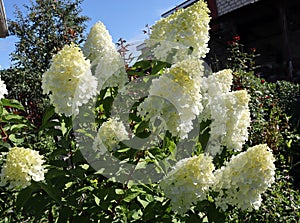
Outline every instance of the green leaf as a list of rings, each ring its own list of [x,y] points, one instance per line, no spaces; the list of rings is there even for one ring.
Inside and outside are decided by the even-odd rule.
[[[29,199],[32,195],[33,192],[34,194],[34,188],[33,190],[32,186],[30,186],[24,189],[19,192],[16,200],[16,210],[19,211],[24,207]]]
[[[208,210],[208,216],[209,222],[220,223],[224,223],[226,218],[224,214],[225,213],[222,213],[218,210],[214,204],[213,204],[209,206],[207,210]]]
[[[54,200],[58,203],[61,203],[61,198],[59,194],[60,194],[60,191],[58,191],[53,187],[49,185],[42,183],[40,185],[43,190],[46,191],[47,194]]]
[[[25,124],[20,124],[22,123],[18,124],[15,124],[10,127],[10,131],[15,132],[16,132],[22,129],[23,128],[25,128],[29,126]]]
[[[15,145],[19,145],[23,143],[24,142],[24,138],[18,138],[15,134],[11,134],[10,136],[9,134],[9,140]]]
[[[118,149],[117,152],[119,153],[123,153],[128,151],[132,149],[130,148],[125,148],[121,149]]]
[[[4,110],[2,105],[0,103],[0,116],[2,116]]]
[[[138,162],[135,168],[135,170],[144,169],[146,168],[147,164],[147,162],[143,161],[139,161],[141,162]]]
[[[140,193],[141,192],[134,192],[136,193],[132,193],[126,196],[123,200],[123,201],[128,202],[130,202],[137,197]]]
[[[151,74],[155,74],[159,73],[162,69],[167,68],[168,68],[172,65],[170,63],[158,61],[154,61],[154,63]]]
[[[20,115],[8,113],[8,114],[3,115],[2,118],[4,121],[17,122],[17,123],[21,121],[21,120],[25,120],[24,117],[20,116]]]
[[[144,200],[139,197],[141,196],[137,196],[137,200],[143,207],[144,208],[151,202]]]
[[[123,189],[115,189],[115,193],[118,195],[122,195],[126,193],[125,192]]]
[[[5,99],[1,99],[2,105],[3,106],[5,106],[15,108],[21,110],[25,111],[24,110],[24,108],[22,104],[16,100],[12,99],[8,99],[4,98]]]
[[[98,196],[92,195],[94,196],[94,200],[97,206],[100,206],[100,198],[96,197]]]

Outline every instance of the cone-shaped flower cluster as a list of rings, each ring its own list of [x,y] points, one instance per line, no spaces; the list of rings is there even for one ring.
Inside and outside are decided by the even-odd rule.
[[[203,85],[201,89],[203,96],[204,111],[200,116],[200,120],[211,120],[210,129],[210,135],[207,150],[213,156],[222,152],[222,146],[227,146],[227,148],[237,151],[241,150],[242,146],[248,139],[248,130],[251,121],[250,117],[250,113],[248,105],[250,98],[249,94],[244,90],[230,92],[230,87],[232,84],[232,70],[226,69],[213,74],[203,79]]]
[[[118,145],[120,141],[127,140],[129,139],[128,133],[123,123],[117,118],[109,118],[108,121],[104,122],[100,127],[96,136],[95,141],[94,139],[93,149],[101,154],[103,154],[108,151],[111,151],[118,148]]]
[[[108,31],[105,26],[102,22],[97,22],[91,29],[83,48],[83,51],[86,57],[92,61],[92,66],[94,70],[94,74],[98,80],[98,87],[100,90],[109,87],[120,87],[124,85],[128,80],[123,59],[117,50]]]
[[[147,46],[151,49],[155,59],[163,61],[173,62],[173,63],[184,60],[189,56],[199,58],[204,58],[209,49],[208,50],[209,32],[209,21],[210,21],[208,5],[203,1],[198,1],[187,9],[179,9],[171,15],[156,22],[152,27],[152,32],[149,39],[146,42]]]
[[[36,181],[40,181],[44,180],[44,175],[46,171],[43,165],[44,161],[43,156],[39,155],[38,151],[20,147],[14,147],[9,150],[7,155],[6,160],[2,168],[0,176],[1,178],[1,185],[4,186],[8,184],[8,189],[21,189],[26,187],[30,185],[32,180]]]
[[[50,93],[50,98],[51,102],[55,107],[55,111],[58,113],[63,113],[67,116],[76,115],[79,111],[79,107],[88,102],[92,98],[96,95],[97,91],[97,80],[92,74],[90,67],[90,62],[84,58],[84,56],[80,48],[74,44],[70,44],[72,45],[67,45],[57,54],[53,58],[51,66],[43,75],[42,84],[43,91],[45,94]]]
[[[149,91],[149,95],[139,107],[139,114],[150,120],[154,123],[156,118],[160,119],[163,126],[159,127],[171,132],[173,136],[178,136],[181,138],[187,138],[188,133],[193,129],[193,121],[203,109],[201,102],[200,86],[203,73],[203,67],[199,60],[193,59],[195,60],[187,60],[179,62],[169,69],[166,69],[162,76],[153,80]]]
[[[214,182],[214,177],[213,172],[215,167],[212,161],[212,157],[202,154],[190,158],[186,158],[181,160],[177,163],[172,171],[160,182],[160,186],[168,197],[171,198],[172,208],[176,211],[181,214],[186,212],[190,207],[193,203],[195,204],[199,201],[207,199],[207,195],[210,187]]]
[[[215,201],[217,205],[225,211],[228,207],[228,205],[235,206],[243,210],[250,209],[258,209],[261,204],[261,194],[274,182],[275,168],[273,155],[268,146],[264,144],[261,144],[250,148],[246,151],[232,157],[231,160],[215,173],[216,181],[213,190],[219,194]]]

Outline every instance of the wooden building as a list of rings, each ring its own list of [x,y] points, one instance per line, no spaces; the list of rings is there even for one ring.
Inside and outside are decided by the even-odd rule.
[[[0,0],[0,38],[6,38],[4,37],[8,36],[8,29],[6,21],[6,17],[5,13],[4,4],[2,0]]]
[[[225,68],[227,43],[235,36],[240,36],[240,41],[245,47],[245,51],[255,48],[260,55],[257,59],[257,63],[262,67],[257,72],[271,81],[281,79],[296,81],[298,82],[300,78],[300,0],[290,0],[286,1],[282,0],[206,0],[211,11],[211,24],[210,41],[209,45],[211,50],[209,55],[207,56],[208,62],[213,62],[213,58],[218,58],[217,69]],[[175,7],[162,15],[162,17],[166,17],[179,8],[187,8],[199,0],[188,0]]]

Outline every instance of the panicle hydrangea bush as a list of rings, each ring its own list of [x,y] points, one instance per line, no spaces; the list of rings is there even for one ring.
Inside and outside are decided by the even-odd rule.
[[[90,69],[90,64],[89,60],[86,60],[80,48],[72,43],[71,45],[67,45],[57,54],[53,58],[51,66],[43,75],[42,80],[42,86],[44,94],[50,93],[50,102],[54,105],[56,113],[62,113],[69,116],[78,114],[80,106],[88,102],[92,98],[96,95],[97,91],[97,81],[96,77],[92,76],[92,73]]]
[[[188,158],[183,159],[176,163],[172,171],[170,171],[164,179],[160,182],[160,186],[164,192],[167,197],[171,198],[171,202],[173,210],[181,214],[185,213],[191,206],[193,202],[195,204],[199,201],[207,199],[207,196],[210,188],[213,184],[215,180],[213,172],[215,168],[213,162],[212,157],[208,155],[200,154],[199,156],[195,156]]]
[[[1,178],[1,185],[4,186],[8,184],[8,189],[21,189],[26,187],[31,184],[31,180],[36,181],[44,181],[44,175],[46,171],[45,167],[43,165],[44,161],[44,157],[37,151],[26,148],[20,147],[14,147],[9,150],[6,157],[6,160],[2,168],[0,176]]]
[[[261,204],[261,194],[274,182],[275,168],[274,161],[275,163],[275,158],[266,143],[248,148],[246,151],[234,156],[220,169],[216,170],[215,175],[216,181],[213,187],[214,191],[219,193],[215,200],[216,205],[226,211],[229,205],[238,207],[243,210],[249,209],[250,210],[259,208]]]
[[[209,135],[204,154],[208,154],[214,157],[222,153],[224,148],[237,152],[241,150],[244,144],[248,139],[248,130],[251,122],[250,113],[248,105],[250,97],[246,90],[236,91],[231,91],[233,79],[232,70],[227,69],[214,73],[205,73],[203,66],[199,66],[199,58],[203,58],[207,52],[208,28],[209,18],[204,1],[199,1],[188,9],[184,10],[179,10],[166,18],[163,18],[154,25],[150,37],[146,42],[152,53],[155,59],[171,62],[172,66],[164,71],[159,78],[152,80],[152,85],[150,86],[149,95],[138,107],[138,111],[141,116],[154,122],[157,117],[164,121],[164,128],[170,132],[173,136],[179,136],[181,139],[188,138],[188,133],[192,131],[194,127],[193,122],[198,116],[200,122],[208,122]],[[173,174],[177,171],[172,171],[161,183],[166,196],[170,198],[174,210],[183,213],[188,210],[192,202],[196,203],[196,198],[189,198],[183,191],[191,191],[181,186],[181,190],[174,184],[184,185],[189,182],[183,174]],[[258,197],[267,189],[255,189],[258,185],[253,185],[254,190],[258,193],[249,195],[254,202],[250,203],[257,207]],[[184,159],[174,168],[179,170],[191,169],[190,165],[187,164],[189,159]],[[244,188],[239,188],[241,194],[249,192]],[[241,201],[235,204],[242,208]],[[218,175],[218,180],[222,181],[223,177]],[[273,176],[275,172],[270,172],[270,175],[265,177]],[[270,163],[274,163],[274,158],[270,159]],[[194,178],[193,171],[189,177]],[[202,19],[201,26],[199,21],[200,17]],[[269,151],[269,157],[273,157]],[[199,42],[197,37],[202,38]],[[181,196],[179,192],[183,193],[182,198]],[[241,161],[242,159],[247,156],[242,156]]]
[[[181,9],[157,22],[153,27],[150,37],[146,42],[154,58],[162,61],[141,61],[137,76],[148,76],[137,83],[147,82],[150,86],[147,90],[128,84],[127,71],[124,62],[112,42],[112,38],[103,23],[98,22],[92,28],[82,50],[74,44],[66,45],[53,59],[52,66],[43,74],[42,85],[44,93],[50,94],[50,102],[54,105],[56,113],[67,116],[78,115],[72,119],[62,116],[55,117],[55,122],[48,113],[51,124],[44,123],[44,128],[52,134],[58,149],[52,157],[54,165],[53,172],[63,182],[57,194],[61,194],[62,189],[67,198],[56,197],[51,188],[49,196],[61,207],[61,201],[70,210],[59,212],[59,216],[70,214],[65,219],[73,219],[72,209],[86,221],[103,221],[117,222],[121,221],[150,222],[154,221],[151,215],[157,218],[159,212],[171,222],[182,222],[187,212],[198,218],[204,215],[210,216],[227,211],[229,206],[235,206],[243,210],[260,208],[261,202],[261,195],[274,181],[275,168],[273,155],[267,145],[261,144],[240,152],[248,137],[248,129],[250,125],[249,94],[245,90],[231,91],[233,76],[231,70],[227,69],[214,73],[208,72],[201,60],[208,51],[209,29],[209,11],[205,1],[199,1],[187,9]],[[38,181],[44,180],[43,156],[32,150],[16,147],[9,150],[1,174],[1,185],[10,183],[9,188],[23,188],[30,185],[31,180]],[[120,120],[123,107],[115,104],[119,92],[128,93],[123,89],[129,89],[129,99],[123,98],[130,111],[124,111],[128,122]],[[154,132],[159,132],[160,140],[139,145],[145,139]],[[61,162],[56,162],[57,154],[66,157],[67,165],[61,168]],[[132,103],[130,96],[139,94],[140,90],[148,93]],[[84,163],[83,157],[78,154],[80,149],[85,158],[92,157],[92,162]],[[137,138],[134,146],[120,142]],[[97,96],[95,109],[87,102]],[[239,153],[223,164],[232,151]],[[78,110],[83,105],[88,105],[86,110]],[[91,174],[93,167],[97,172],[98,176]],[[72,132],[74,126],[79,126],[76,133]],[[61,125],[57,125],[56,119],[62,119]],[[47,176],[46,180],[56,182],[52,178]],[[143,184],[134,185],[136,179]],[[51,218],[51,210],[45,210]],[[148,172],[147,164],[153,168]],[[96,114],[97,118],[87,119]],[[153,78],[146,79],[153,73]],[[165,177],[157,179],[157,175]],[[222,156],[225,148],[225,157]]]

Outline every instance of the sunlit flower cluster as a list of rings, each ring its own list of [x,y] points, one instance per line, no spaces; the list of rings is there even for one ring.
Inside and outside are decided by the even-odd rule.
[[[190,108],[193,112],[195,115],[199,115],[200,111],[201,113],[203,109],[202,100],[202,96],[200,92],[200,89],[203,81],[202,81],[204,70],[204,69],[203,65],[201,61],[197,59],[188,59],[190,60],[185,60],[178,62],[171,67],[166,73],[172,80],[180,85],[183,89],[183,91],[191,97],[193,105]]]
[[[157,79],[152,80],[152,84],[150,88],[148,97],[145,100],[138,108],[139,114],[147,119],[149,119],[154,123],[156,119],[162,120],[160,128],[167,130],[174,136],[178,136],[181,138],[187,138],[188,134],[193,128],[193,121],[203,109],[201,102],[202,97],[200,93],[200,89],[203,67],[197,60],[190,60],[179,62],[169,69],[165,70],[164,74]]]
[[[85,42],[82,50],[84,54],[89,60],[93,62],[96,58],[115,47],[111,36],[105,25],[103,23],[99,21],[99,22],[95,23],[92,28],[91,28],[86,41]]]
[[[187,9],[180,9],[168,16],[156,22],[152,27],[152,31],[149,39],[145,41],[147,45],[152,51],[155,58],[162,61],[177,62],[186,59],[188,55],[191,57],[204,58],[209,49],[208,50],[209,32],[209,23],[210,19],[209,14],[209,10],[206,3],[202,0],[195,3]],[[175,54],[172,60],[168,61],[170,56],[172,57]]]
[[[109,87],[122,87],[128,80],[127,74],[125,70],[125,67],[123,59],[122,59],[120,54],[118,53],[116,49],[111,49],[107,51],[106,50],[104,54],[98,57],[94,61],[96,65],[94,74],[98,79],[98,87],[99,89],[103,89]]]
[[[209,97],[214,97],[220,95],[220,94],[229,92],[232,84],[233,79],[232,70],[228,69],[225,69],[208,76],[205,81],[203,87],[207,92]]]
[[[215,167],[212,161],[212,157],[202,154],[190,158],[186,158],[179,161],[175,166],[173,170],[169,172],[165,178],[160,182],[160,186],[166,195],[166,196],[170,198],[173,210],[179,212],[180,214],[184,213],[189,209],[192,204],[202,200],[206,199],[210,187],[214,182],[214,177],[213,172]]]
[[[94,70],[94,74],[98,80],[98,88],[101,89],[108,87],[119,87],[124,85],[128,80],[125,68],[124,62],[121,56],[118,52],[112,40],[112,38],[105,26],[102,22],[97,22],[91,29],[87,39],[84,45],[83,50],[85,56],[92,61],[92,66]]]
[[[250,148],[246,151],[232,157],[230,161],[226,163],[223,167],[215,172],[216,182],[214,185],[214,191],[219,193],[219,194],[215,201],[217,206],[225,211],[229,205],[236,206],[243,210],[250,209],[258,209],[262,203],[261,194],[265,192],[268,187],[274,182],[275,168],[273,155],[268,146],[264,144],[261,144]]]
[[[0,78],[0,99],[4,98],[4,95],[7,95],[8,93],[6,86],[4,82],[4,80],[3,82]]]
[[[54,106],[57,113],[63,113],[67,116],[71,116],[73,114],[77,115],[79,111],[79,107],[88,102],[92,98],[96,95],[97,91],[97,80],[92,74],[90,68],[90,64],[89,60],[85,60],[84,56],[82,52],[79,47],[74,44],[70,44],[72,45],[67,45],[59,52],[54,57],[50,68],[43,74],[42,82],[43,94],[51,93],[49,97],[50,97],[51,102]]]
[[[250,111],[248,105],[250,99],[249,95],[246,90],[239,90],[241,91],[236,91],[225,94],[225,103],[227,111],[226,116],[225,122],[226,128],[226,133],[222,141],[222,145],[223,145],[230,149],[237,151],[241,150],[243,145],[248,139],[248,129],[250,126],[251,119],[250,116]]]
[[[101,154],[103,154],[109,151],[111,151],[119,148],[119,143],[124,140],[128,140],[129,139],[129,135],[123,123],[124,122],[119,121],[119,118],[113,117],[115,118],[110,118],[105,122],[101,125],[95,138],[93,145],[93,149]]]
[[[39,155],[38,151],[33,150],[21,147],[14,147],[9,150],[6,159],[6,161],[3,166],[0,174],[1,180],[1,185],[5,187],[8,183],[8,189],[19,189],[27,187],[31,184],[31,180],[36,181],[43,181],[46,170],[43,165],[44,161],[42,155]]]
[[[144,101],[138,108],[138,113],[142,116],[151,121],[151,123],[157,123],[156,119],[159,120],[159,124],[158,128],[162,129],[167,130],[174,136],[179,136],[183,137],[191,130],[192,126],[191,120],[193,119],[194,115],[191,110],[185,109],[188,102],[193,100],[185,94],[181,86],[165,75],[163,75],[156,79],[152,80],[152,84],[150,88],[148,97]]]
[[[200,117],[201,121],[211,120],[210,129],[210,137],[206,148],[209,153],[214,156],[222,151],[223,146],[236,151],[239,151],[248,138],[248,130],[251,121],[250,117],[250,113],[248,105],[250,97],[246,90],[236,91],[230,92],[230,88],[232,84],[232,70],[226,69],[215,73],[214,73],[203,79],[203,85],[201,86],[201,90],[203,97],[204,110]]]
[[[248,130],[251,121],[249,108],[248,105],[250,99],[249,95],[246,90],[241,90],[239,91],[229,92],[225,94],[221,94],[213,99],[210,104],[210,113],[212,121],[210,127],[210,137],[207,150],[213,156],[222,151],[222,147],[220,146],[225,146],[229,149],[237,151],[241,150],[243,144],[247,141],[248,137]]]

